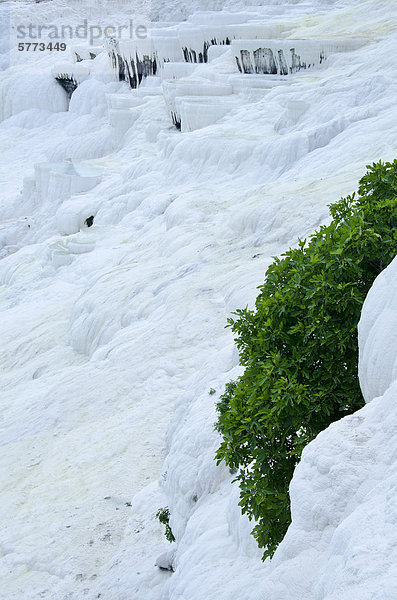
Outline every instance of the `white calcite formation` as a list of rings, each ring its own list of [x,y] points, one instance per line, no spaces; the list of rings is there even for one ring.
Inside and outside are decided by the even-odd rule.
[[[79,46],[73,45],[72,60],[77,63],[86,60],[94,60],[99,54],[103,52],[103,46],[95,46],[89,45]]]
[[[363,317],[359,326],[360,355],[359,368],[360,383],[363,395],[367,403],[371,402],[375,397],[383,396],[390,386],[397,378],[397,354],[395,350],[397,343],[397,308],[396,293],[397,263],[395,259],[392,264],[378,277],[372,291],[368,296],[365,303]]]
[[[24,184],[23,195],[25,202],[33,201],[34,204],[39,206],[47,202],[54,204],[59,204],[73,195],[90,190],[98,184],[101,178],[99,170],[95,168],[69,160],[64,162],[56,163],[40,163],[35,166],[35,178],[26,178],[26,189]]]
[[[194,14],[189,21],[176,26],[153,28],[148,38],[143,40],[110,40],[107,44],[109,56],[120,80],[127,81],[132,88],[137,88],[149,75],[154,75],[170,62],[207,63],[211,57],[211,47],[231,46],[231,53],[241,73],[259,73],[285,76],[304,70],[321,66],[332,53],[356,50],[369,41],[364,38],[360,39],[327,40],[321,39],[306,40],[290,38],[291,18],[286,17],[278,22],[270,22],[268,16],[252,13],[211,13],[203,13]],[[283,35],[289,39],[276,39]]]
[[[365,303],[360,328],[360,380],[367,405],[360,411],[332,425],[306,448],[291,485],[293,523],[271,562],[264,562],[238,506],[239,491],[228,468],[213,461],[220,439],[214,429],[217,402],[226,382],[242,373],[232,335],[224,325],[233,310],[253,304],[267,265],[279,254],[329,219],[328,204],[355,190],[367,163],[395,158],[397,136],[395,59],[397,7],[387,0],[290,2],[279,0],[249,8],[247,0],[154,1],[152,8],[157,21],[149,41],[115,40],[119,50],[112,55],[105,40],[68,41],[67,56],[49,52],[35,54],[0,45],[0,259],[0,433],[0,597],[5,600],[141,600],[356,600],[396,599],[396,371],[396,261],[379,276]],[[134,6],[121,0],[57,0],[38,2],[0,1],[0,29],[17,23],[128,23]],[[234,49],[254,52],[259,48],[294,49],[304,63],[315,62],[326,39],[329,51],[323,63],[285,75],[264,72],[239,73]],[[141,84],[135,87],[119,73],[126,57],[140,68]],[[175,542],[169,545],[155,514],[168,505]],[[71,97],[53,76],[84,73]],[[186,62],[183,48],[196,52],[196,62]],[[198,56],[208,42],[207,63]],[[92,58],[90,48],[104,48]]]
[[[283,40],[264,39],[260,40],[238,40],[231,43],[231,49],[240,73],[251,74],[288,75],[304,70],[321,66],[330,54],[355,50],[365,44],[367,40],[354,39],[348,40],[305,40],[291,39]]]
[[[86,66],[78,63],[61,63],[52,68],[52,74],[65,90],[70,99],[73,93],[77,89],[78,85],[88,78],[90,71]]]
[[[225,95],[235,93],[256,99],[263,96],[263,89],[276,86],[285,78],[305,70],[322,68],[329,57],[336,53],[353,52],[371,41],[364,37],[341,39],[293,39],[289,37],[293,21],[291,15],[273,23],[266,14],[254,13],[216,13],[200,12],[191,16],[186,23],[153,28],[148,39],[138,40],[107,41],[107,49],[115,77],[121,81],[126,81],[133,90],[146,83],[146,79],[158,74],[162,81],[162,92],[173,123],[181,132],[189,132],[215,123],[235,108],[239,101],[235,98],[225,99]],[[120,140],[123,128],[128,129],[131,125],[131,112],[127,110],[111,117],[117,131],[116,138]],[[236,65],[239,72],[244,75],[269,76],[264,81],[262,77],[243,77],[240,81],[236,75]],[[258,97],[252,90],[258,87],[262,88],[262,92]],[[195,79],[193,73],[199,73],[202,80]],[[62,80],[62,84],[68,88],[69,82]],[[281,35],[289,39],[276,39]],[[202,65],[197,69],[197,63]]]

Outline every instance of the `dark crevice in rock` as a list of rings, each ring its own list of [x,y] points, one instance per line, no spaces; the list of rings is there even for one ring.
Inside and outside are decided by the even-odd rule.
[[[126,78],[125,73],[125,64],[123,59],[120,54],[117,54],[117,61],[119,73],[119,81],[125,81]]]
[[[301,56],[295,53],[295,48],[291,48],[290,50],[292,55],[292,63],[291,70],[290,68],[291,73],[295,73],[301,70],[302,69],[306,69],[306,63],[301,61]]]
[[[203,46],[203,51],[197,52],[196,50],[186,47],[182,48],[183,53],[185,62],[196,63],[208,63],[208,50],[210,46],[215,45],[231,45],[231,39],[227,37],[223,40],[218,40],[217,38],[213,38],[209,41],[204,41]]]
[[[242,70],[245,74],[250,74],[254,73],[254,71],[251,60],[250,52],[247,50],[241,50],[240,53],[241,56]]]
[[[173,123],[176,128],[176,129],[181,130],[181,120],[179,116],[174,112],[172,112],[171,115]]]
[[[270,48],[259,48],[253,52],[254,57],[255,69],[255,73],[268,74],[277,74],[277,68],[273,53]]]
[[[70,99],[74,91],[77,89],[78,85],[77,81],[72,77],[67,75],[68,74],[62,74],[56,77],[55,76],[56,81],[61,85],[66,92],[68,96],[69,100]]]
[[[110,55],[114,69],[118,70],[118,75],[119,81],[126,81],[132,89],[136,89],[141,83],[144,78],[152,75],[156,75],[158,68],[156,56],[144,55],[140,58],[136,53],[135,57],[128,60],[124,58],[118,53],[116,55],[115,51],[111,51]]]
[[[288,67],[284,54],[283,50],[278,50],[278,56],[280,67],[280,74],[283,75],[288,75]]]
[[[315,65],[313,64],[304,62],[299,54],[297,54],[294,47],[290,48],[291,56],[290,66],[288,66],[283,49],[273,53],[272,48],[258,48],[252,52],[244,49],[240,50],[241,61],[237,55],[235,58],[240,73],[251,74],[287,75],[296,73],[301,70],[305,70]],[[325,59],[325,54],[321,52],[319,58],[320,65]]]

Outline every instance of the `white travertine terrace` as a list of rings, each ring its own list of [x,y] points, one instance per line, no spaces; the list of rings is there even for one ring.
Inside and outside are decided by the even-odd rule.
[[[256,73],[279,75],[287,75],[296,73],[300,71],[321,66],[331,53],[354,51],[369,42],[367,39],[327,40],[310,40],[288,39],[283,40],[263,39],[261,40],[238,40],[231,43],[233,56],[234,56],[240,72],[249,74]]]

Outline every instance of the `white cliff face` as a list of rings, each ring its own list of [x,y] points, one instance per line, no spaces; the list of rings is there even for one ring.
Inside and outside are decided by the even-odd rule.
[[[346,600],[357,598],[373,599],[394,598],[397,593],[396,573],[397,543],[395,528],[397,517],[396,487],[397,483],[396,453],[397,449],[397,375],[396,371],[397,343],[396,297],[397,291],[397,258],[377,278],[365,302],[359,327],[360,361],[360,381],[367,404],[364,408],[332,425],[307,446],[291,482],[292,524],[272,560],[261,564],[258,551],[248,537],[249,525],[237,510],[238,490],[230,492],[227,473],[214,467],[210,460],[216,446],[215,439],[212,448],[203,434],[215,418],[208,394],[200,397],[197,402],[183,403],[183,414],[175,413],[175,427],[171,427],[172,449],[165,463],[168,473],[166,488],[172,499],[173,528],[180,537],[173,559],[176,570],[165,589],[162,598],[199,598],[204,585],[206,597],[248,598]],[[240,371],[238,367],[229,373],[236,378]],[[182,465],[177,463],[180,456],[186,456]]]
[[[359,369],[360,383],[365,400],[368,404],[375,398],[383,395],[397,378],[397,356],[396,352],[397,342],[397,293],[395,283],[397,276],[397,262],[395,259],[390,266],[379,276],[365,302],[362,318],[359,327],[360,354]]]
[[[276,573],[295,561],[300,562],[314,574],[312,590],[306,597],[333,599],[366,598],[394,598],[397,592],[396,574],[397,544],[394,525],[397,518],[396,488],[397,484],[397,473],[395,461],[397,437],[397,413],[396,409],[397,377],[395,367],[397,351],[396,338],[397,327],[396,314],[396,278],[397,258],[378,276],[364,304],[359,329],[360,361],[359,368],[361,385],[367,404],[363,409],[331,426],[305,449],[302,460],[296,471],[291,487],[293,523],[274,560]],[[313,544],[317,553],[312,553]]]
[[[363,39],[363,46],[329,55],[322,66],[288,75],[240,74],[231,48],[212,46],[207,64],[171,63],[134,90],[118,80],[106,53],[71,45],[66,56],[13,54],[13,66],[0,73],[0,252],[1,479],[0,484],[0,598],[7,600],[92,600],[263,599],[387,599],[396,597],[393,474],[395,424],[393,394],[396,369],[393,264],[379,277],[365,304],[360,330],[360,380],[368,406],[324,431],[305,451],[291,486],[293,523],[273,560],[262,563],[247,521],[238,510],[238,493],[228,469],[213,462],[219,439],[214,430],[215,404],[226,382],[240,374],[231,333],[223,328],[232,310],[253,303],[270,258],[295,244],[328,218],[327,204],[354,190],[368,162],[396,158],[395,5],[379,0],[356,3],[280,3],[230,12],[192,16],[187,25],[173,25],[195,49],[206,26],[238,25],[243,10],[253,39],[260,23],[278,39]],[[22,1],[0,3],[0,20],[10,6],[23,21],[80,23],[82,19],[128,18],[131,4],[56,0],[34,4]],[[169,546],[154,513],[168,504],[176,543]],[[69,103],[66,94],[53,78],[84,73]],[[165,552],[175,572],[159,571],[154,561]],[[156,34],[164,51],[170,28],[160,24]],[[163,21],[169,8],[182,12],[181,3],[161,5]],[[181,133],[172,125],[173,112],[181,118]],[[222,8],[214,3],[199,3],[202,10]]]

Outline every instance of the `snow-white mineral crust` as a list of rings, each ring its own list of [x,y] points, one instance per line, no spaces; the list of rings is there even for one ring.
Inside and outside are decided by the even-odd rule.
[[[213,428],[216,403],[227,381],[241,373],[231,332],[224,328],[228,316],[238,307],[252,306],[268,263],[328,219],[328,204],[353,191],[368,162],[395,159],[397,131],[395,60],[397,5],[389,0],[260,1],[196,0],[190,2],[154,0],[152,7],[140,1],[139,9],[159,20],[151,44],[162,58],[182,40],[198,53],[210,30],[252,40],[271,37],[286,40],[334,40],[362,40],[329,54],[320,64],[284,76],[239,72],[232,49],[225,45],[208,49],[208,64],[172,62],[132,90],[119,76],[100,41],[68,41],[67,53],[7,51],[8,35],[0,40],[0,290],[0,599],[7,600],[392,600],[397,599],[397,514],[395,462],[397,443],[396,261],[378,278],[365,303],[360,328],[360,380],[367,406],[332,426],[307,447],[291,485],[293,523],[272,561],[262,562],[247,519],[238,510],[238,490],[228,469],[213,460],[220,440]],[[128,22],[135,5],[131,0],[0,1],[0,30],[19,23],[102,24]],[[175,542],[169,545],[154,514],[168,505]],[[54,73],[79,84],[71,99],[54,78]],[[190,16],[185,25],[170,22]],[[180,118],[181,132],[173,126]]]

